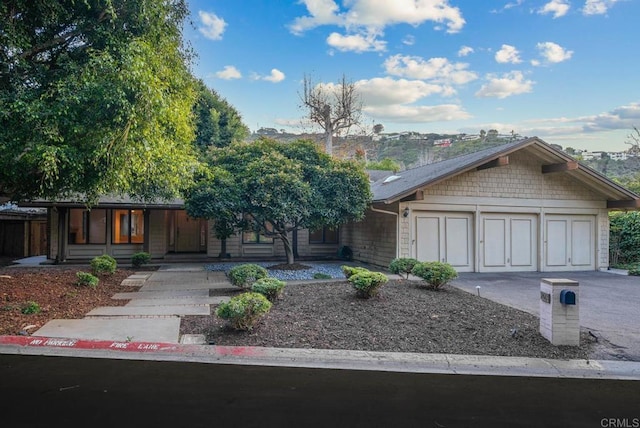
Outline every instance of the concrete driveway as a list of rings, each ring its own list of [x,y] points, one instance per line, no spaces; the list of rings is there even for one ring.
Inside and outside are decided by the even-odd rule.
[[[619,275],[607,272],[590,271],[578,272],[461,273],[451,285],[477,295],[479,290],[480,296],[539,316],[540,278],[563,278],[579,282],[580,323],[582,327],[589,330],[599,338],[598,342],[603,346],[596,347],[594,359],[618,359],[640,361],[640,277]]]

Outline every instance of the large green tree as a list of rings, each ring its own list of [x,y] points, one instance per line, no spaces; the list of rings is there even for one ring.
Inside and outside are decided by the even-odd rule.
[[[194,105],[194,112],[196,123],[196,133],[195,144],[203,153],[210,147],[225,147],[234,142],[239,142],[244,140],[250,133],[249,128],[242,122],[242,118],[238,111],[215,91],[209,88],[200,80],[197,81],[197,99]]]
[[[14,199],[42,197],[51,198],[81,193],[91,200],[104,193],[126,193],[141,199],[175,196],[191,177],[196,163],[192,109],[195,99],[194,80],[188,69],[191,56],[183,43],[181,29],[188,10],[184,0],[3,0],[0,4],[0,161],[0,195]]]
[[[204,175],[186,196],[186,208],[189,216],[210,219],[222,223],[221,231],[252,230],[283,241],[288,264],[294,263],[293,247],[288,233],[298,229],[318,229],[324,227],[336,227],[348,221],[361,219],[371,199],[368,177],[362,167],[355,162],[335,159],[321,151],[313,142],[301,141],[282,143],[267,139],[261,139],[251,143],[237,143],[224,148],[212,149],[209,153],[210,173]],[[221,182],[213,181],[217,177]]]

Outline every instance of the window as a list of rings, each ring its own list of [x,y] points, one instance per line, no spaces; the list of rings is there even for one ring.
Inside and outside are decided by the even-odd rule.
[[[323,227],[322,229],[312,230],[309,231],[309,244],[338,244],[338,228]]]
[[[90,210],[84,209],[69,209],[68,244],[106,244],[106,209],[94,209]]]
[[[144,242],[144,216],[142,210],[112,210],[113,215],[112,220],[113,225],[112,236],[112,242],[115,244],[142,243]]]
[[[243,243],[248,244],[272,244],[274,241],[272,237],[267,237],[264,233],[250,230],[243,232]],[[273,226],[269,223],[267,223],[267,228],[269,231],[273,231]]]

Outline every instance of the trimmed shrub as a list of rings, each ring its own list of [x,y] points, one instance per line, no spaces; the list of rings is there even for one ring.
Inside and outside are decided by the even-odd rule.
[[[338,258],[343,260],[350,261],[353,259],[353,252],[350,247],[346,246],[341,246],[338,251]]]
[[[407,280],[409,278],[409,274],[411,274],[413,267],[418,263],[419,263],[417,259],[411,258],[396,258],[390,263],[389,267],[390,273],[397,274],[401,276],[406,275]]]
[[[369,270],[365,268],[361,267],[355,267],[343,265],[342,267],[341,265],[341,269],[346,278],[348,279],[353,275],[363,272],[369,272]]]
[[[217,316],[221,318],[229,321],[232,327],[238,330],[251,330],[257,321],[269,311],[272,305],[266,297],[261,294],[253,292],[246,292],[234,297],[228,302],[220,304],[216,311]]]
[[[332,279],[332,276],[328,274],[317,272],[318,273],[314,273],[313,278],[314,279]]]
[[[245,289],[250,288],[253,283],[262,278],[266,278],[268,275],[268,271],[264,268],[258,265],[252,264],[244,264],[233,267],[229,272],[228,276],[232,284],[238,287]]]
[[[640,265],[636,265],[631,267],[628,269],[628,275],[633,276],[640,276]]]
[[[368,298],[376,296],[379,292],[380,287],[385,284],[388,280],[387,276],[385,274],[377,272],[365,271],[367,272],[359,272],[349,277],[349,281],[355,288],[359,297]]]
[[[84,272],[80,271],[82,272],[77,272],[76,274],[78,281],[77,280],[77,285],[82,286],[87,286],[93,288],[97,287],[97,286],[99,282],[99,278],[95,276],[90,273]]]
[[[287,282],[276,279],[278,278],[267,277],[259,279],[252,285],[251,290],[252,292],[256,292],[265,296],[268,300],[273,302],[275,300],[280,296]]]
[[[430,287],[436,290],[450,281],[458,277],[458,275],[454,268],[449,263],[436,262],[419,262],[413,267],[412,274],[421,278],[428,283]]]
[[[112,274],[116,271],[117,265],[116,260],[112,257],[108,255],[102,255],[94,258],[90,262],[92,273],[97,276],[104,274]]]
[[[139,252],[132,255],[132,266],[137,268],[149,263],[151,259],[151,255],[149,253],[145,252]]]
[[[37,302],[33,301],[27,301],[22,307],[21,311],[22,313],[27,315],[32,314],[37,314],[41,312],[41,308],[40,306]]]

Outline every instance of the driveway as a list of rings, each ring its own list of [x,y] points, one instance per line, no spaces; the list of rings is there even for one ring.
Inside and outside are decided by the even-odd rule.
[[[596,271],[579,272],[462,273],[451,284],[458,288],[480,296],[539,316],[540,286],[540,278],[564,278],[579,282],[580,325],[598,337],[598,342],[607,346],[597,347],[593,359],[618,359],[640,361],[640,277],[628,276]]]

